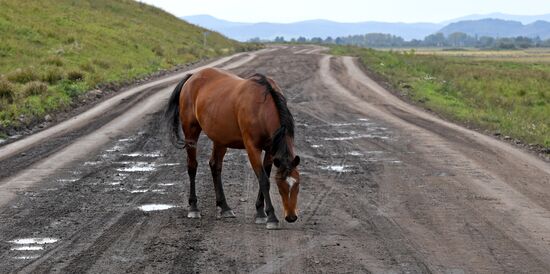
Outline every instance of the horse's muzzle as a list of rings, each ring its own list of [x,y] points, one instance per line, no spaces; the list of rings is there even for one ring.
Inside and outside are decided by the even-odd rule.
[[[290,223],[296,222],[295,221],[299,218],[295,215],[289,215],[285,217],[285,220]]]

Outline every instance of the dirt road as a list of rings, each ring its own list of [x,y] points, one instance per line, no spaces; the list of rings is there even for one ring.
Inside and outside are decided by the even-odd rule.
[[[223,177],[228,202],[237,215],[236,219],[217,219],[213,186],[207,162],[211,144],[204,135],[199,142],[200,163],[197,178],[197,192],[203,219],[186,219],[188,183],[183,151],[173,148],[161,123],[162,107],[173,85],[173,80],[150,85],[98,112],[95,116],[34,142],[22,143],[15,149],[0,148],[0,273],[16,272],[109,273],[133,272],[213,273],[217,272],[290,273],[336,273],[341,272],[372,273],[550,273],[550,165],[502,142],[439,119],[401,101],[367,77],[353,58],[325,56],[319,47],[272,47],[259,53],[239,55],[215,64],[243,75],[259,72],[273,77],[283,89],[296,120],[296,146],[301,159],[302,188],[300,194],[298,223],[282,223],[282,230],[268,231],[263,226],[254,224],[255,201],[258,185],[243,151],[230,150],[225,159]],[[278,215],[283,214],[275,186],[272,195]]]

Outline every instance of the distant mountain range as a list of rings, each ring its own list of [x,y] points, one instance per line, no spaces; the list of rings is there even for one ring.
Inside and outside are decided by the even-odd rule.
[[[439,23],[399,23],[373,22],[343,23],[326,20],[311,20],[292,23],[251,23],[233,22],[220,19],[207,15],[186,16],[181,18],[189,22],[221,33],[229,37],[240,41],[244,41],[254,38],[273,40],[276,36],[283,36],[286,40],[302,36],[308,38],[319,37],[323,38],[372,33],[388,33],[402,37],[407,40],[422,39],[428,35],[439,32],[446,34],[454,32],[463,32],[471,35],[501,37],[513,37],[517,36],[538,37],[545,39],[550,38],[550,22],[550,15],[525,16],[495,13],[484,15],[472,15]]]
[[[542,21],[538,21],[525,25],[517,21],[509,21],[498,19],[482,19],[480,20],[473,20],[461,21],[447,25],[447,26],[438,31],[446,35],[456,32],[462,32],[474,36],[509,37],[513,37],[522,36],[534,38],[535,37],[539,37],[542,39],[550,39],[550,22]]]

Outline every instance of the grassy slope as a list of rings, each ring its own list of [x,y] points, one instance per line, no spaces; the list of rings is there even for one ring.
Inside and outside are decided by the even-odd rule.
[[[100,83],[115,82],[139,77],[161,69],[198,60],[201,57],[212,57],[246,49],[248,46],[228,39],[216,33],[210,33],[207,37],[207,50],[203,49],[203,29],[186,23],[159,9],[130,0],[50,0],[34,1],[0,0],[0,134],[3,128],[26,124],[35,119],[41,119],[49,112],[63,108],[69,105],[73,97],[92,88]]]
[[[333,47],[333,54],[342,54],[358,56],[367,67],[384,78],[392,85],[413,100],[447,117],[502,133],[529,143],[533,143],[550,148],[550,64],[542,62],[508,61],[475,60],[468,58],[436,56],[432,55],[419,55],[412,52],[406,53],[378,51],[370,49],[362,49],[350,47]]]

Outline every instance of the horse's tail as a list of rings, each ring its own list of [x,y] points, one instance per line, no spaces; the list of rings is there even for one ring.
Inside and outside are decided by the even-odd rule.
[[[178,148],[184,148],[185,141],[182,137],[181,128],[181,122],[179,116],[179,104],[180,94],[183,87],[186,82],[193,74],[187,74],[177,85],[172,93],[168,102],[168,106],[166,110],[164,115],[167,127],[169,131],[172,144]]]

